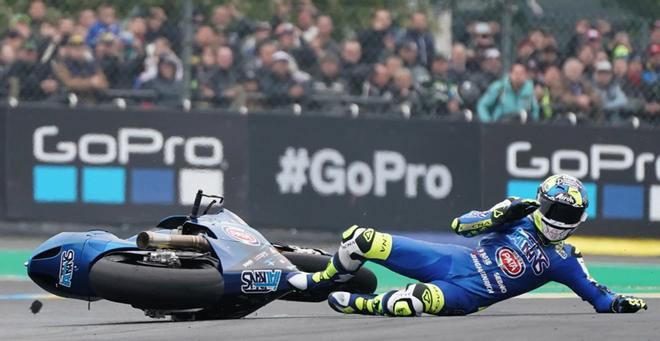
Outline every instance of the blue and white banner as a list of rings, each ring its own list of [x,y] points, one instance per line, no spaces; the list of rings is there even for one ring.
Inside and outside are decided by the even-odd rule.
[[[13,109],[8,112],[8,141],[11,141],[8,150],[8,193],[12,199],[8,201],[8,215],[13,218],[48,219],[59,221],[128,222],[148,222],[176,212],[185,214],[199,188],[213,194],[227,195],[234,210],[241,211],[245,198],[240,193],[246,185],[243,147],[246,143],[245,117],[203,114],[187,115],[164,112],[126,112],[90,110],[62,110],[55,113],[26,109]]]
[[[587,188],[590,204],[588,208],[589,222],[581,232],[585,234],[601,234],[645,237],[660,236],[660,135],[657,131],[604,128],[490,125],[483,127],[483,145],[484,165],[483,172],[484,198],[487,202],[494,202],[505,196],[535,197],[539,181],[552,174],[566,173],[581,179]]]

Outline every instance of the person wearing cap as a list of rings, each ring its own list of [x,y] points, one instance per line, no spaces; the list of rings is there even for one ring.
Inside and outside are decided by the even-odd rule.
[[[11,67],[8,74],[10,88],[9,92],[10,96],[17,98],[22,101],[37,101],[44,100],[57,92],[58,88],[58,84],[53,78],[52,72],[49,65],[40,62],[36,43],[29,39],[18,52],[18,59]]]
[[[32,31],[30,23],[32,22],[29,16],[25,14],[20,13],[15,15],[10,19],[9,26],[10,30],[19,32],[21,36],[25,39],[31,37]]]
[[[470,81],[476,85],[482,93],[494,82],[501,77],[502,65],[500,57],[502,56],[497,48],[490,48],[483,51],[479,65],[480,65],[480,69],[470,77]]]
[[[616,120],[620,119],[621,110],[623,110],[628,104],[628,99],[621,87],[614,79],[612,65],[608,60],[603,60],[596,63],[595,68],[595,72],[593,81],[594,91],[596,95],[600,97],[605,115],[607,115],[610,120]]]
[[[280,50],[285,52],[292,57],[295,62],[294,69],[299,69],[308,73],[312,72],[317,62],[317,56],[306,41],[300,37],[296,27],[290,23],[286,22],[279,25],[278,26],[275,31]]]
[[[492,84],[479,100],[477,108],[479,117],[482,122],[493,122],[505,119],[514,118],[522,118],[522,111],[527,112],[527,120],[535,121],[539,121],[539,107],[534,92],[533,81],[528,77],[526,65],[517,63],[512,65],[508,75]]]
[[[68,91],[77,94],[80,100],[91,103],[96,102],[98,93],[108,88],[108,83],[106,78],[102,71],[97,64],[91,57],[83,37],[75,33],[69,38],[63,60],[53,63],[53,71],[58,79]]]
[[[304,102],[304,97],[307,92],[303,84],[295,80],[290,70],[289,60],[291,56],[285,52],[280,50],[272,54],[272,63],[268,72],[260,82],[259,86],[261,91],[265,94],[268,105],[274,108],[284,109],[291,104]]]

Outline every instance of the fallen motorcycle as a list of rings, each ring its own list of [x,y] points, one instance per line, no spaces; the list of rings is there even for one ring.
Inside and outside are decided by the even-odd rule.
[[[299,271],[314,272],[324,269],[331,255],[321,250],[271,243],[238,216],[224,207],[224,198],[198,192],[190,215],[170,216],[160,221],[155,228],[127,239],[121,239],[110,233],[98,230],[86,232],[66,232],[55,235],[39,246],[26,264],[29,277],[43,289],[58,296],[89,301],[104,299],[130,305],[155,318],[169,316],[174,320],[196,320],[241,318],[277,299],[304,302],[319,302],[325,300],[331,291],[341,290],[359,293],[372,293],[376,288],[378,280],[370,270],[363,268],[349,281],[311,291],[297,292],[285,280],[289,273]],[[198,215],[203,197],[212,199],[202,214]],[[217,211],[211,214],[210,209]]]

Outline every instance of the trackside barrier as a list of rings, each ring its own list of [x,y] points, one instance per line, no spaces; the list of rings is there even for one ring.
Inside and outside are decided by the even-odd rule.
[[[227,206],[259,226],[341,230],[353,223],[400,230],[439,229],[446,232],[452,217],[472,209],[485,209],[507,196],[533,197],[540,180],[552,173],[565,172],[582,178],[591,197],[589,235],[660,237],[660,135],[658,131],[552,126],[486,125],[430,120],[411,120],[291,116],[264,113],[245,116],[230,113],[115,111],[57,109],[57,113],[33,108],[12,108],[1,111],[5,136],[2,161],[2,212],[5,219],[61,222],[150,224],[163,215],[187,212],[197,188],[225,195]]]

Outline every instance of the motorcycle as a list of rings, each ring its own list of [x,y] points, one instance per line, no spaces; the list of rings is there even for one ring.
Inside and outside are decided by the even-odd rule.
[[[343,283],[335,283],[327,287],[301,292],[294,290],[286,280],[288,273],[303,271],[314,272],[323,270],[332,256],[322,250],[270,243],[265,237],[224,206],[224,197],[204,194],[200,189],[197,193],[190,215],[169,216],[158,223],[156,228],[123,240],[106,231],[94,230],[87,232],[66,232],[55,235],[36,248],[26,265],[29,278],[44,290],[61,297],[92,301],[103,299],[126,304],[144,311],[146,315],[155,318],[169,316],[176,321],[241,318],[275,300],[318,302],[325,300],[330,292],[340,290],[361,293],[373,293],[377,285],[376,276],[366,268],[360,269],[353,278]],[[204,197],[211,201],[203,212],[199,214],[201,203]],[[215,206],[216,213],[208,213]]]

